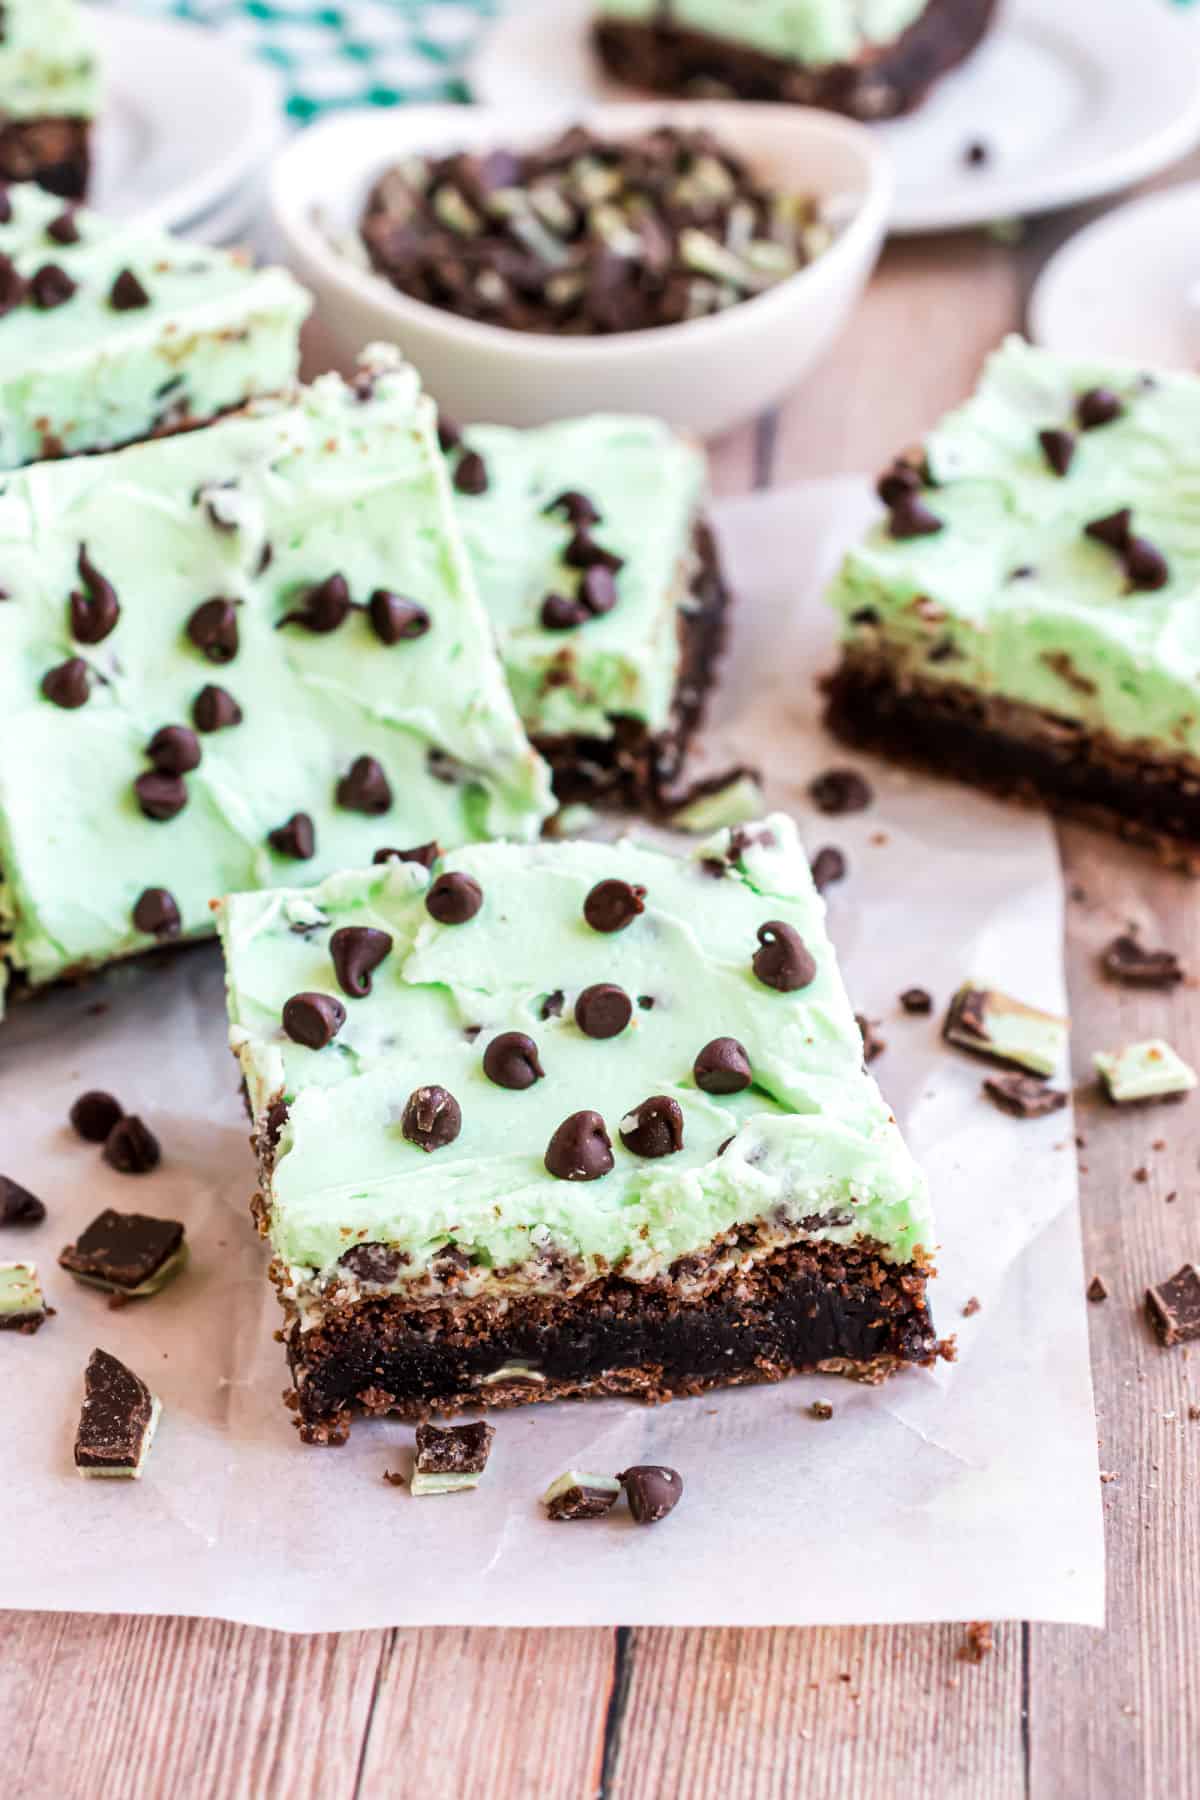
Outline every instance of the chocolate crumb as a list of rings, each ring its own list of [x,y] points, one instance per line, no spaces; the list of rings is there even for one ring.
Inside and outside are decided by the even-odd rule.
[[[972,1296],[963,1304],[962,1313],[962,1317],[971,1317],[978,1313],[981,1309],[981,1302],[977,1296]]]
[[[838,816],[863,810],[871,804],[874,796],[871,788],[863,776],[854,769],[835,768],[818,775],[809,784],[810,797],[819,811],[830,816]]]
[[[1093,1303],[1100,1303],[1108,1298],[1108,1289],[1102,1278],[1098,1274],[1093,1276],[1087,1287],[1086,1292],[1087,1299]]]
[[[929,991],[920,987],[910,987],[902,992],[899,997],[901,1006],[906,1013],[914,1015],[927,1015],[932,1012],[934,1003]]]
[[[960,1647],[957,1653],[959,1659],[976,1664],[981,1663],[994,1649],[993,1627],[989,1621],[974,1621],[967,1624],[965,1641]]]
[[[818,1400],[811,1403],[809,1410],[811,1416],[815,1419],[823,1421],[831,1420],[835,1414],[832,1404],[822,1400]]]
[[[886,1041],[878,1035],[872,1022],[861,1014],[855,1014],[863,1041],[864,1062],[868,1064],[872,1062],[886,1050]]]
[[[847,863],[844,853],[835,846],[825,846],[818,851],[812,860],[811,869],[812,880],[818,892],[823,893],[829,886],[845,877],[847,870]]]

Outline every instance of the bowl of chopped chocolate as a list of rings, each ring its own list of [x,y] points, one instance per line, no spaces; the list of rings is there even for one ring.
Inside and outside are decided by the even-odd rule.
[[[342,115],[296,138],[277,159],[271,179],[272,215],[292,265],[316,293],[335,351],[349,360],[367,339],[395,341],[418,367],[441,408],[451,416],[525,426],[595,410],[654,412],[680,429],[713,436],[766,409],[797,383],[824,353],[861,293],[880,248],[893,192],[886,157],[864,127],[816,110],[719,102],[599,106],[576,118],[489,108],[433,107]]]

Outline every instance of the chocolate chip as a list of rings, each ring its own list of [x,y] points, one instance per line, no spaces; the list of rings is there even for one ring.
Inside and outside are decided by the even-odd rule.
[[[718,1037],[707,1043],[698,1054],[693,1065],[693,1076],[698,1088],[707,1093],[724,1095],[741,1092],[752,1083],[752,1071],[748,1053],[739,1041],[731,1037]]]
[[[176,817],[188,803],[187,786],[181,777],[151,772],[138,777],[134,784],[137,801],[144,816],[153,821],[164,822]]]
[[[428,1153],[447,1146],[457,1139],[462,1129],[462,1117],[460,1105],[445,1088],[435,1085],[419,1087],[410,1095],[404,1109],[402,1127],[404,1137],[419,1148]]]
[[[467,451],[461,456],[454,474],[453,483],[456,490],[464,495],[478,496],[487,491],[489,484],[487,468],[483,458],[476,451]]]
[[[46,1209],[43,1202],[26,1189],[8,1177],[0,1175],[0,1227],[33,1226],[42,1222],[46,1216]]]
[[[69,1120],[76,1133],[85,1141],[93,1143],[104,1143],[114,1127],[124,1115],[124,1110],[113,1094],[100,1090],[89,1090],[80,1095],[71,1106]]]
[[[377,637],[386,645],[415,640],[428,633],[431,623],[428,611],[416,602],[382,588],[373,591],[368,604],[368,614]]]
[[[876,486],[876,493],[885,506],[891,509],[905,499],[921,491],[925,484],[921,471],[913,462],[899,458],[879,477]]]
[[[661,1521],[672,1511],[682,1497],[683,1487],[681,1476],[673,1469],[663,1466],[639,1465],[619,1473],[618,1478],[625,1492],[631,1514],[637,1524],[650,1524]]]
[[[755,975],[760,982],[780,992],[791,992],[807,987],[816,976],[816,964],[796,929],[784,921],[772,920],[760,926],[757,933],[760,947],[754,954],[752,964]]]
[[[157,887],[144,889],[133,907],[132,918],[135,929],[143,933],[164,940],[178,936],[181,929],[181,918],[177,902],[166,888]]]
[[[77,562],[77,569],[85,591],[71,593],[69,604],[71,632],[76,641],[89,644],[99,643],[108,637],[118,622],[120,610],[115,589],[90,560],[86,547],[81,545]]]
[[[1190,1263],[1182,1266],[1171,1279],[1146,1290],[1146,1304],[1150,1321],[1163,1347],[1170,1347],[1179,1342],[1200,1337],[1200,1271]]]
[[[561,1016],[563,1009],[565,998],[563,990],[559,989],[551,992],[544,998],[540,1011],[540,1017],[544,1021]]]
[[[837,816],[865,810],[873,801],[873,791],[863,776],[854,769],[834,768],[817,775],[809,784],[809,795],[819,811],[830,816]]]
[[[990,151],[988,145],[981,140],[974,140],[967,145],[963,154],[964,163],[971,168],[979,168],[985,166],[990,159]]]
[[[1125,933],[1113,939],[1102,953],[1102,966],[1109,977],[1130,986],[1154,989],[1169,989],[1183,980],[1183,971],[1176,953],[1168,949],[1154,950],[1145,949],[1132,934]]]
[[[902,495],[893,503],[888,522],[889,535],[894,539],[902,541],[940,533],[944,528],[944,522],[931,512],[916,494],[907,493]]]
[[[426,910],[440,924],[451,926],[461,925],[476,916],[483,903],[483,891],[479,883],[470,875],[459,871],[450,871],[438,876],[428,890],[425,899]]]
[[[592,1181],[601,1178],[611,1171],[614,1165],[611,1143],[603,1120],[597,1112],[585,1110],[574,1113],[562,1122],[553,1134],[545,1154],[545,1168],[557,1179],[573,1181]]]
[[[241,723],[243,719],[242,709],[234,697],[221,687],[207,684],[198,694],[193,704],[193,721],[197,729],[207,733],[231,727]]]
[[[507,1090],[524,1091],[544,1077],[537,1046],[532,1038],[522,1032],[510,1031],[499,1035],[490,1041],[483,1056],[483,1069],[488,1078],[495,1084]]]
[[[12,204],[7,184],[0,182],[0,224],[6,224],[11,223],[13,216]]]
[[[180,726],[164,726],[156,732],[147,746],[146,755],[160,774],[183,775],[195,769],[201,761],[201,750],[197,737],[190,729]]]
[[[984,1092],[1001,1110],[1021,1119],[1039,1118],[1054,1112],[1066,1106],[1068,1097],[1066,1093],[1048,1086],[1041,1080],[1031,1075],[1013,1073],[986,1078],[983,1084]]]
[[[372,991],[372,975],[393,949],[393,937],[385,931],[368,927],[344,927],[335,931],[330,938],[329,950],[339,984],[347,995],[354,998],[366,997]]]
[[[268,844],[277,854],[295,860],[308,860],[316,853],[315,828],[311,816],[303,812],[294,812],[284,824],[268,832],[267,837]]]
[[[448,454],[461,445],[462,439],[461,428],[446,414],[438,412],[437,431],[439,445],[444,454]]]
[[[70,206],[46,225],[46,236],[56,243],[63,246],[73,245],[79,242],[79,231],[74,208]]]
[[[1082,430],[1091,430],[1113,422],[1123,415],[1124,407],[1118,396],[1107,388],[1099,387],[1087,391],[1080,395],[1076,404],[1076,418]]]
[[[0,316],[6,315],[24,303],[28,295],[28,284],[20,274],[11,258],[0,254]]]
[[[631,1153],[649,1159],[658,1159],[677,1152],[683,1148],[684,1125],[682,1111],[677,1101],[670,1096],[654,1095],[641,1103],[621,1121],[619,1132],[622,1143]]]
[[[587,569],[580,582],[579,597],[591,616],[599,616],[607,613],[615,607],[618,599],[618,593],[614,574],[607,567],[598,566]]]
[[[150,305],[150,296],[143,284],[130,268],[126,267],[119,272],[112,284],[109,296],[109,303],[113,310],[120,312],[142,309]]]
[[[1132,515],[1130,508],[1126,507],[1087,523],[1084,528],[1086,536],[1124,554],[1130,538]]]
[[[138,1115],[124,1115],[112,1128],[105,1143],[102,1157],[113,1168],[122,1174],[138,1175],[150,1172],[157,1167],[161,1159],[161,1152],[158,1140]]]
[[[436,841],[432,841],[409,849],[383,848],[376,851],[372,860],[374,864],[381,865],[396,861],[411,863],[430,869],[441,855],[440,847]]]
[[[314,1050],[319,1050],[327,1046],[339,1032],[346,1019],[345,1006],[335,997],[320,992],[306,991],[291,996],[283,1007],[282,1020],[285,1033],[294,1042]]]
[[[361,756],[356,759],[347,773],[337,784],[336,793],[337,804],[344,809],[351,810],[374,816],[381,815],[391,808],[393,797],[389,782],[380,763],[372,756]]]
[[[877,1033],[872,1022],[864,1015],[856,1013],[855,1018],[863,1043],[863,1058],[865,1064],[869,1064],[886,1050],[886,1042]]]
[[[89,666],[82,658],[73,657],[47,671],[40,684],[40,691],[46,699],[63,709],[74,710],[84,705],[90,696]]]
[[[902,992],[899,997],[901,1006],[905,1012],[914,1015],[929,1015],[933,1009],[933,996],[922,987],[910,987]]]
[[[268,1147],[272,1150],[276,1149],[283,1129],[289,1118],[289,1107],[284,1099],[278,1099],[269,1106],[264,1118],[264,1133]]]
[[[1160,551],[1144,537],[1130,536],[1124,551],[1124,565],[1132,588],[1137,591],[1157,591],[1166,585],[1170,577],[1169,565]]]
[[[34,305],[41,310],[53,310],[71,299],[77,290],[77,285],[59,265],[47,263],[36,270],[29,279],[29,293]]]
[[[833,846],[826,846],[817,852],[811,864],[811,875],[817,891],[823,893],[829,886],[845,877],[847,870],[847,864],[844,852]]]
[[[560,511],[576,530],[589,528],[602,522],[602,515],[586,495],[576,490],[564,490],[542,508],[545,515]]]
[[[643,910],[646,888],[617,879],[606,879],[594,885],[584,900],[583,913],[586,923],[596,932],[610,934],[625,930]]]
[[[186,624],[186,634],[194,646],[199,649],[211,663],[226,664],[236,657],[239,647],[239,636],[236,605],[233,601],[222,597],[214,597],[200,604],[191,614]]]
[[[579,994],[574,1004],[574,1019],[578,1028],[589,1038],[603,1040],[619,1035],[627,1026],[632,1016],[633,1008],[628,995],[618,985],[601,982],[588,987]]]
[[[403,1258],[401,1253],[381,1243],[369,1242],[353,1246],[338,1258],[339,1266],[344,1268],[359,1281],[381,1286],[390,1285],[396,1278],[403,1263]]]
[[[582,601],[555,593],[545,596],[540,609],[540,623],[545,630],[559,631],[577,628],[591,619],[593,615]]]
[[[296,608],[283,616],[278,622],[277,629],[294,623],[315,634],[330,634],[342,625],[352,609],[350,592],[345,577],[335,572],[307,591]]]
[[[1047,429],[1038,433],[1038,440],[1048,464],[1055,474],[1060,477],[1065,477],[1069,470],[1075,454],[1076,442],[1074,435],[1068,431],[1055,429]]]

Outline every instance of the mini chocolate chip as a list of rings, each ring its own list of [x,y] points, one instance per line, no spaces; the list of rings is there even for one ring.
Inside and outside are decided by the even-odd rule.
[[[77,562],[77,569],[85,591],[71,593],[69,604],[71,631],[77,641],[89,644],[99,643],[108,637],[118,623],[120,609],[115,588],[91,562],[85,545],[81,545]]]
[[[1165,586],[1170,577],[1169,565],[1161,552],[1145,538],[1134,536],[1129,539],[1124,552],[1124,564],[1132,589],[1139,591],[1156,591]]]
[[[68,1119],[76,1132],[85,1142],[104,1143],[117,1123],[124,1115],[124,1110],[113,1094],[100,1090],[89,1090],[80,1095],[71,1106]]]
[[[368,604],[368,612],[372,626],[378,638],[387,646],[420,638],[429,631],[431,622],[429,612],[419,603],[381,588],[373,591]]]
[[[521,1032],[511,1031],[500,1034],[489,1042],[483,1057],[483,1069],[488,1078],[496,1085],[507,1090],[520,1091],[527,1089],[544,1077],[537,1046],[532,1038]]]
[[[540,621],[543,629],[555,631],[574,629],[587,622],[593,615],[582,601],[556,593],[551,593],[543,600],[540,611]]]
[[[931,512],[916,494],[906,493],[898,498],[892,506],[888,524],[889,535],[894,539],[902,541],[940,533],[944,528],[944,522]]]
[[[28,284],[20,274],[9,256],[0,255],[0,316],[6,315],[24,303],[28,295]]]
[[[206,685],[198,694],[193,704],[193,721],[197,729],[204,732],[212,732],[237,725],[243,721],[243,713],[239,704],[228,691],[216,685]]]
[[[563,554],[563,561],[569,567],[581,570],[588,570],[598,567],[606,569],[614,576],[624,567],[624,558],[598,544],[586,529],[577,529]]]
[[[859,1029],[863,1044],[863,1056],[864,1064],[869,1064],[886,1050],[886,1042],[876,1031],[872,1022],[864,1014],[855,1014],[855,1020]]]
[[[156,732],[147,746],[146,755],[159,773],[171,775],[183,775],[195,769],[201,761],[201,750],[197,737],[190,729],[180,726],[164,726]]]
[[[601,1178],[611,1171],[614,1165],[611,1143],[603,1119],[594,1111],[584,1110],[572,1114],[561,1123],[552,1136],[545,1154],[545,1168],[557,1179],[573,1181],[591,1181]]]
[[[185,782],[178,776],[150,772],[139,776],[133,784],[139,807],[146,818],[159,822],[165,822],[177,816],[187,804],[188,792]]]
[[[39,310],[52,310],[70,300],[77,290],[77,285],[59,265],[47,263],[36,270],[29,279],[29,292],[33,303]]]
[[[630,1511],[637,1524],[650,1524],[661,1521],[672,1511],[682,1497],[683,1487],[681,1476],[673,1469],[663,1466],[639,1465],[620,1472],[617,1478],[622,1484]]]
[[[181,929],[181,918],[178,906],[172,894],[164,888],[147,888],[141,893],[133,909],[132,918],[135,929],[143,933],[164,940],[178,936]]]
[[[68,710],[77,709],[86,703],[90,695],[89,666],[82,658],[73,657],[47,671],[40,684],[40,690],[44,697],[55,705]]]
[[[271,1103],[264,1117],[264,1133],[268,1147],[273,1150],[277,1147],[283,1129],[289,1118],[289,1108],[285,1100],[281,1098]]]
[[[833,817],[865,810],[873,801],[873,791],[862,775],[853,769],[835,768],[818,775],[809,783],[809,794],[819,811]]]
[[[295,860],[309,860],[315,853],[315,827],[309,814],[295,811],[283,825],[268,832],[267,837],[268,844],[277,854]]]
[[[0,1175],[0,1226],[6,1227],[21,1226],[33,1226],[41,1223],[47,1217],[44,1203],[29,1191],[8,1177]]]
[[[282,1021],[285,1034],[296,1043],[314,1050],[320,1050],[330,1043],[345,1023],[346,1013],[343,1003],[334,996],[306,990],[290,997],[283,1007]]]
[[[1060,477],[1065,477],[1070,469],[1075,453],[1076,443],[1074,435],[1068,431],[1055,429],[1047,429],[1038,433],[1038,440],[1047,462],[1055,474]]]
[[[383,1286],[390,1285],[395,1279],[404,1261],[402,1253],[378,1242],[369,1242],[353,1246],[339,1257],[338,1263],[361,1282]]]
[[[876,493],[885,506],[892,509],[906,498],[920,492],[924,485],[921,471],[912,463],[898,458],[879,478],[876,485]]]
[[[829,886],[845,877],[847,870],[846,858],[841,850],[833,846],[827,846],[818,851],[811,864],[811,875],[817,891],[823,893]]]
[[[138,1115],[125,1115],[116,1122],[108,1136],[102,1153],[105,1161],[118,1172],[131,1175],[138,1175],[150,1172],[157,1167],[161,1159],[161,1152],[158,1140]]]
[[[1076,407],[1076,418],[1082,430],[1090,430],[1106,425],[1118,419],[1123,415],[1124,407],[1118,396],[1110,390],[1100,387],[1086,391],[1078,397]]]
[[[540,1011],[540,1017],[544,1021],[561,1016],[563,1010],[565,998],[563,990],[559,989],[551,992],[544,998]]]
[[[306,591],[296,609],[287,613],[278,621],[277,628],[281,629],[290,624],[296,624],[315,634],[330,634],[342,625],[353,608],[350,593],[345,577],[335,572]]]
[[[559,511],[576,530],[589,528],[602,522],[602,516],[593,503],[585,494],[576,490],[564,490],[541,509],[546,516]]]
[[[471,875],[452,870],[437,877],[428,890],[425,899],[426,910],[439,923],[449,926],[461,925],[476,916],[483,903],[483,889]]]
[[[239,636],[236,605],[233,601],[222,597],[214,597],[200,604],[192,613],[187,621],[186,634],[194,646],[199,649],[211,663],[226,664],[236,657],[239,647]]]
[[[1126,507],[1087,523],[1084,528],[1085,535],[1123,554],[1130,539],[1132,515],[1130,508]]]
[[[386,847],[376,851],[372,860],[374,864],[380,865],[396,861],[417,864],[427,869],[431,868],[441,855],[440,847],[435,840],[406,850]]]
[[[126,267],[119,272],[112,284],[109,296],[109,303],[113,310],[120,312],[142,309],[150,305],[150,296],[143,284],[130,268]]]
[[[739,1041],[731,1037],[720,1037],[712,1040],[701,1049],[693,1063],[693,1074],[697,1087],[709,1094],[730,1094],[742,1091],[752,1082],[752,1069],[747,1051]]]
[[[626,929],[644,909],[646,888],[617,879],[606,879],[594,885],[584,900],[583,913],[586,922],[595,932],[611,934]]]
[[[906,1013],[913,1015],[929,1015],[933,1009],[933,999],[931,994],[923,988],[914,986],[903,991],[899,996],[901,1006]]]
[[[70,206],[46,225],[46,236],[56,243],[63,246],[73,245],[79,242],[79,231],[74,208]]]
[[[462,1117],[460,1105],[445,1088],[437,1085],[418,1087],[409,1097],[404,1109],[402,1127],[404,1137],[423,1151],[429,1153],[449,1145],[457,1139],[462,1129]]]
[[[461,428],[446,414],[439,412],[437,423],[437,432],[440,449],[446,454],[459,447],[462,440]]]
[[[393,948],[393,937],[385,931],[368,927],[344,927],[335,931],[330,938],[329,950],[339,984],[347,995],[354,998],[365,997],[371,993],[373,974]]]
[[[600,983],[588,987],[579,994],[574,1004],[574,1019],[578,1028],[589,1038],[603,1040],[618,1036],[629,1024],[633,1011],[632,1003],[623,989],[612,983]]]
[[[657,1159],[680,1151],[683,1147],[683,1114],[678,1102],[670,1096],[654,1095],[641,1103],[622,1121],[619,1133],[623,1144],[631,1153],[649,1159]]]
[[[347,773],[337,784],[336,793],[337,804],[344,809],[375,816],[388,812],[392,804],[392,791],[382,766],[374,757],[361,756],[356,759]]]
[[[967,145],[963,154],[964,163],[971,168],[979,168],[985,166],[990,159],[990,151],[988,145],[981,140],[974,140]]]
[[[808,986],[816,975],[816,964],[796,929],[784,921],[772,920],[760,926],[757,933],[760,946],[753,956],[753,972],[760,982],[780,992],[791,992]]]
[[[467,451],[461,456],[454,474],[453,483],[456,490],[464,495],[478,496],[487,491],[489,484],[487,468],[483,458],[476,451]]]
[[[640,1010],[647,1011],[653,1010],[655,1003],[654,997],[649,995],[639,995],[637,998],[637,1005]]]
[[[586,570],[580,584],[579,597],[591,615],[598,616],[609,612],[617,605],[618,595],[615,576],[607,567],[595,566]]]

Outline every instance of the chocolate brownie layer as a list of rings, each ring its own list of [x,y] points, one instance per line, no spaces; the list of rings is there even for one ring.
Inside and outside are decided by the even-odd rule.
[[[897,116],[917,108],[934,82],[965,59],[979,44],[993,16],[997,0],[931,0],[924,13],[899,38],[853,63],[808,67],[710,34],[672,25],[668,19],[651,24],[601,19],[594,28],[594,41],[602,61],[616,78],[636,87],[674,94],[718,92],[748,99],[814,105],[862,119],[879,119]]]
[[[602,802],[652,812],[666,806],[666,791],[679,778],[691,739],[699,725],[716,678],[726,634],[730,595],[712,532],[701,522],[696,529],[697,565],[692,587],[692,603],[677,612],[681,656],[670,725],[656,734],[643,721],[630,717],[614,717],[611,738],[534,736],[533,744],[551,768],[555,796],[561,804]]]
[[[887,1263],[870,1247],[844,1248],[814,1241],[778,1249],[747,1271],[737,1270],[693,1301],[671,1283],[640,1284],[611,1275],[571,1298],[544,1295],[411,1306],[396,1295],[345,1306],[306,1332],[293,1326],[287,1339],[297,1407],[307,1442],[341,1442],[356,1411],[420,1418],[482,1404],[492,1407],[603,1393],[657,1402],[726,1385],[779,1380],[801,1371],[822,1370],[877,1382],[906,1364],[930,1364],[940,1352],[925,1297],[926,1269]]]
[[[31,119],[7,119],[0,123],[0,182],[35,181],[46,190],[65,199],[82,200],[86,193],[90,171],[89,120],[62,117],[46,117]]]
[[[1153,849],[1165,865],[1200,874],[1200,766],[1190,757],[1150,754],[1146,746],[1133,747],[1061,717],[949,682],[906,677],[900,682],[884,656],[849,655],[828,682],[827,726],[844,742],[941,775],[963,780],[1006,798],[1044,806]]]

